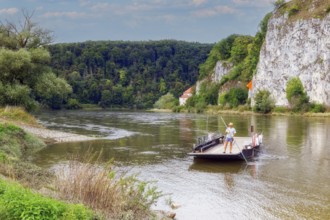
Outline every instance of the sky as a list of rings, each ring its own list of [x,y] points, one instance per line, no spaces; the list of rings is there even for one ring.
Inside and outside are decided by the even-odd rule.
[[[169,39],[182,40],[191,42],[212,43],[217,42],[231,34],[243,34],[254,35],[258,29],[258,25],[264,16],[274,8],[273,4],[274,0],[65,0],[0,0],[0,18],[2,22],[6,20],[17,22],[22,18],[22,10],[26,10],[34,13],[32,18],[36,23],[43,28],[53,31],[55,43],[66,42],[81,42],[89,40],[120,40],[141,41]]]

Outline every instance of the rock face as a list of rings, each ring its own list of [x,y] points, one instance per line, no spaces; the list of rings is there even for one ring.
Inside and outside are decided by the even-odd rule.
[[[216,65],[214,69],[214,73],[211,76],[211,82],[218,83],[220,82],[223,76],[229,73],[233,66],[231,63],[224,61],[217,61]],[[196,82],[196,90],[195,88],[196,94],[200,94],[199,93],[201,87],[201,84],[206,81],[205,79]]]
[[[286,84],[289,79],[293,77],[299,77],[309,97],[311,102],[315,102],[324,104],[330,107],[330,14],[321,19],[312,18],[307,20],[288,21],[288,14],[280,15],[276,14],[269,20],[267,35],[263,46],[260,53],[260,58],[256,74],[253,80],[253,90],[254,94],[261,89],[265,89],[270,91],[278,106],[287,106],[288,102],[286,98]]]
[[[212,76],[212,82],[220,82],[220,81],[224,75],[228,74],[232,68],[232,65],[233,64],[222,61],[218,61],[214,69],[214,74]]]

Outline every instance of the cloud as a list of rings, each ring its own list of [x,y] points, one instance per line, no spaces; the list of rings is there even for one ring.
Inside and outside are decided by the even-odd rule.
[[[18,11],[18,9],[16,8],[2,8],[4,9],[0,9],[0,15],[12,15],[17,13]]]
[[[198,17],[211,17],[216,16],[222,14],[233,14],[237,13],[237,10],[228,6],[216,6],[212,8],[208,8],[199,10],[193,12],[193,16]]]
[[[199,6],[207,2],[207,0],[192,0],[192,5]]]
[[[240,6],[248,6],[248,5],[252,6],[263,7],[268,6],[273,4],[274,0],[232,0],[233,3]]]
[[[59,17],[65,17],[73,19],[82,18],[87,17],[87,14],[82,12],[70,11],[72,12],[47,12],[42,15],[42,17],[48,18]]]

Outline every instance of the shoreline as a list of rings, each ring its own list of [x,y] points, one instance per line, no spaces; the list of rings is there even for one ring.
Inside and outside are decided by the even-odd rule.
[[[60,143],[77,142],[89,141],[99,139],[99,138],[82,135],[72,133],[68,132],[59,131],[41,127],[36,127],[27,125],[19,124],[21,125],[17,125],[22,128],[24,131],[34,135],[44,140],[45,141],[47,145],[52,144]]]
[[[43,140],[47,145],[51,144],[62,143],[77,142],[90,141],[100,139],[100,138],[83,135],[67,132],[54,130],[46,128],[39,124],[35,125],[31,125],[24,123],[11,120],[7,120],[2,118],[0,118],[0,122],[3,123],[10,123],[15,125],[19,127],[24,130],[24,131],[33,135]]]
[[[245,111],[247,110],[242,111],[238,110],[231,110],[233,109],[227,110],[216,109],[213,107],[209,107],[202,113],[197,113],[189,112],[193,114],[206,114],[211,115],[224,114],[245,115],[250,115],[271,116],[284,116],[305,117],[311,117],[326,118],[330,118],[330,112],[319,113],[307,112],[303,113],[287,112],[274,112],[267,114],[259,113],[251,111]],[[145,111],[149,112],[162,113],[190,113],[188,112],[189,111],[175,112],[171,111],[173,110],[167,109],[148,109]]]

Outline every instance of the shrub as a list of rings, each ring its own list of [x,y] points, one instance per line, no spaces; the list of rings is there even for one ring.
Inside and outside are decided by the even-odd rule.
[[[158,100],[154,105],[155,108],[162,109],[171,109],[178,105],[178,99],[174,97],[174,95],[170,93],[166,93],[168,94],[161,96]]]
[[[289,7],[288,15],[291,16],[292,16],[298,13],[299,11],[300,10],[298,5],[293,5],[290,9]]]
[[[284,3],[285,5],[285,0],[277,0],[273,3],[274,5],[274,6],[278,8],[279,7],[283,5]]]
[[[274,112],[280,113],[284,113],[288,111],[288,109],[286,107],[282,106],[277,106],[276,108],[275,106]]]
[[[267,113],[271,112],[274,108],[274,100],[271,98],[270,93],[269,91],[265,90],[260,90],[256,93],[255,98],[255,100],[254,111],[262,113]]]
[[[73,99],[71,97],[68,101],[66,108],[69,109],[81,109],[82,107],[78,100],[77,99]]]
[[[42,219],[46,220],[67,219],[93,219],[93,212],[81,205],[76,205],[68,204],[48,198],[42,196],[38,194],[33,193],[29,190],[15,183],[6,182],[0,179],[0,219]]]
[[[313,103],[310,105],[310,111],[316,113],[324,113],[326,110],[326,108],[323,104]]]
[[[56,180],[55,185],[62,198],[72,201],[80,202],[89,207],[100,212],[106,219],[149,219],[147,218],[150,214],[150,208],[161,195],[159,191],[148,183],[138,180],[135,175],[126,176],[123,174],[119,174],[112,169],[111,164],[103,167],[89,163],[81,163],[75,160],[71,160],[68,165],[59,170]]]
[[[246,89],[240,88],[231,88],[228,93],[222,93],[219,98],[219,102],[223,105],[228,104],[231,108],[236,107],[239,105],[244,105],[246,102],[248,97],[248,93]],[[221,101],[220,99],[221,97]]]
[[[304,88],[301,81],[298,77],[293,77],[295,78],[291,78],[287,83],[286,88],[286,96],[290,105],[291,109],[294,111],[307,111],[309,107],[309,98],[304,90]]]

